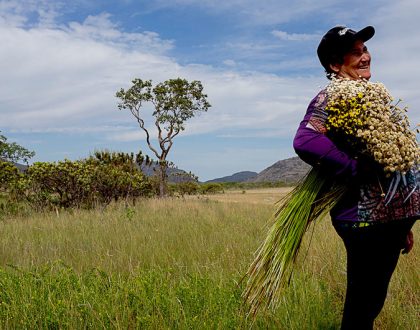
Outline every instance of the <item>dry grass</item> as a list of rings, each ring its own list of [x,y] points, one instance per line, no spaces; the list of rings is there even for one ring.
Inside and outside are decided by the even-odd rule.
[[[8,317],[0,327],[29,327],[33,317],[66,320],[68,327],[57,321],[63,328],[78,328],[90,320],[104,327],[119,328],[142,327],[153,328],[250,328],[240,311],[240,296],[242,288],[236,284],[245,272],[253,258],[253,253],[265,235],[275,202],[288,190],[280,188],[232,192],[204,197],[188,199],[145,200],[130,208],[117,204],[105,210],[51,213],[9,218],[0,222],[0,301],[8,297],[8,305],[0,304],[1,317]],[[291,329],[334,329],[338,327],[345,286],[345,251],[329,220],[325,219],[315,225],[313,233],[307,233],[291,287],[285,293],[284,301],[276,312],[261,315],[254,328]],[[417,329],[419,300],[418,261],[420,254],[420,246],[418,242],[413,251],[402,257],[392,280],[387,303],[377,322],[378,329]],[[49,275],[42,270],[49,264],[54,264],[58,259],[80,275],[74,275],[80,282],[76,293],[67,288],[67,274]],[[101,286],[97,283],[86,289],[84,279],[95,268],[109,274],[107,282]],[[39,305],[22,308],[23,301],[34,302],[29,297],[40,288],[35,279],[48,278],[44,293],[39,293]],[[79,312],[80,294],[87,300],[93,299],[97,305],[92,311]],[[137,291],[147,294],[141,304],[131,305],[129,296]],[[61,288],[68,302],[48,296]],[[8,265],[16,265],[22,272],[35,275],[16,275]],[[414,227],[415,237],[420,237],[420,225]],[[47,307],[43,305],[46,299],[42,295],[49,298]],[[47,327],[40,320],[39,327]],[[18,282],[13,287],[11,278]],[[104,281],[100,276],[95,281]],[[60,309],[64,314],[55,314]],[[137,315],[133,320],[132,313]]]
[[[284,187],[280,188],[266,188],[247,190],[228,190],[223,193],[207,195],[203,198],[210,200],[233,203],[242,203],[261,204],[272,205],[293,189],[292,187]],[[202,196],[194,196],[189,198],[198,199],[203,199]]]
[[[106,271],[131,272],[138,268],[167,267],[186,268],[199,272],[216,267],[222,272],[238,272],[256,244],[256,236],[261,237],[262,223],[270,217],[270,208],[262,209],[255,205],[235,205],[206,200],[158,199],[144,200],[135,207],[126,208],[122,205],[115,205],[104,211],[88,211],[78,210],[71,212],[40,214],[34,214],[30,217],[8,219],[0,223],[1,240],[0,253],[0,265],[11,264],[25,268],[44,264],[49,261],[60,260],[80,272],[96,267]]]

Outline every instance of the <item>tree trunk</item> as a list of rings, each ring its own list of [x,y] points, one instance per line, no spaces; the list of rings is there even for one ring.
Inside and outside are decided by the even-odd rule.
[[[160,168],[159,183],[159,197],[166,197],[167,195],[167,172],[166,174],[167,168],[167,164],[165,160],[161,160],[159,163]]]

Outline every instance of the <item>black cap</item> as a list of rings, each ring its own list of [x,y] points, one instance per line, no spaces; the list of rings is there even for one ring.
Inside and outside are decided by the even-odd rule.
[[[374,26],[368,26],[364,28],[357,32],[344,26],[338,26],[329,30],[322,38],[318,47],[317,52],[319,59],[323,67],[329,72],[330,70],[329,65],[340,59],[340,58],[350,50],[356,40],[361,40],[364,42],[372,38],[375,32]]]

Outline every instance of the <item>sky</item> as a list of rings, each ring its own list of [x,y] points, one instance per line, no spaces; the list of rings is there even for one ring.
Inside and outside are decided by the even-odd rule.
[[[395,98],[401,98],[409,108],[409,118],[413,126],[420,122],[420,66],[418,60],[420,52],[420,35],[417,15],[420,11],[420,2],[416,0],[352,1],[350,7],[348,2],[324,0],[317,1],[307,0],[286,1],[280,0],[122,0],[118,1],[100,0],[0,0],[0,73],[2,80],[0,91],[0,130],[8,139],[36,152],[32,161],[53,161],[83,159],[96,150],[135,152],[152,155],[145,142],[145,136],[130,113],[118,110],[115,94],[120,88],[128,89],[134,78],[152,80],[154,84],[178,77],[190,80],[200,80],[212,106],[208,111],[188,121],[185,129],[175,140],[168,158],[180,168],[194,173],[203,181],[243,171],[259,172],[279,160],[295,156],[292,146],[293,137],[311,99],[328,82],[316,55],[316,48],[323,34],[335,25],[344,25],[357,30],[372,24],[376,30],[375,36],[366,43],[372,55],[372,81],[382,81]],[[151,105],[144,105],[144,114],[151,113]],[[154,132],[150,117],[145,124]]]

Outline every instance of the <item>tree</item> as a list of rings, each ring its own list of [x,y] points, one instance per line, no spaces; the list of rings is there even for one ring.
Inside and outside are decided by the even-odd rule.
[[[30,151],[14,142],[11,143],[7,142],[7,138],[0,134],[0,160],[11,162],[17,162],[20,160],[27,164],[29,159],[35,155],[36,152]]]
[[[157,158],[159,163],[159,193],[161,197],[167,195],[167,171],[168,165],[167,158],[168,154],[172,147],[174,138],[182,131],[185,130],[185,122],[200,112],[206,112],[211,106],[207,99],[207,95],[203,93],[203,87],[200,81],[195,81],[189,82],[184,79],[179,78],[168,80],[158,84],[153,88],[151,80],[134,79],[130,88],[126,90],[122,89],[115,94],[121,101],[118,105],[119,110],[128,109],[136,119],[140,127],[145,132],[147,145]],[[145,125],[145,117],[141,110],[145,103],[149,102],[154,106],[154,110],[152,114],[157,131],[158,148],[152,145],[151,140],[151,135]]]

